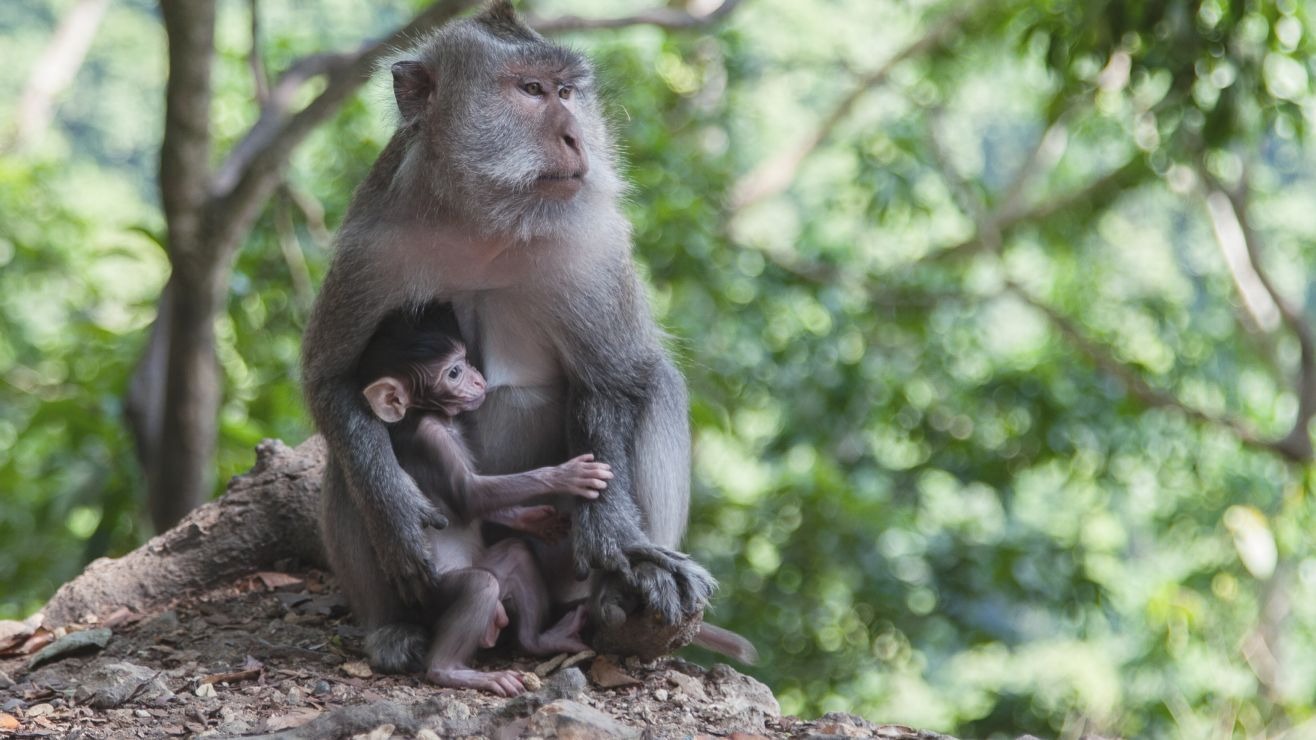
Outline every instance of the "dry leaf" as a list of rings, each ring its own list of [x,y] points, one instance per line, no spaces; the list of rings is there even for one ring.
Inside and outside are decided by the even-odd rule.
[[[267,719],[265,725],[266,732],[278,732],[300,726],[309,722],[314,719],[321,713],[319,709],[307,708],[294,711],[290,713]]]
[[[0,620],[0,654],[5,654],[16,648],[27,640],[36,630],[35,626],[22,621]]]
[[[259,572],[255,575],[265,586],[269,590],[273,591],[286,588],[299,587],[303,585],[304,580],[285,573],[277,572]]]
[[[207,675],[199,680],[198,684],[233,683],[259,678],[265,666],[251,656],[247,656],[242,670]]]
[[[590,678],[594,683],[602,688],[615,688],[638,685],[642,683],[641,681],[623,671],[614,663],[606,657],[600,657],[593,662],[590,671]]]
[[[216,689],[214,688],[213,684],[207,683],[203,683],[194,690],[195,695],[201,698],[211,698],[217,695]]]
[[[17,718],[10,714],[6,713],[0,713],[0,730],[11,731],[19,728],[20,724]]]
[[[350,676],[358,678],[370,678],[373,674],[372,670],[365,662],[357,661],[341,664],[340,670]]]

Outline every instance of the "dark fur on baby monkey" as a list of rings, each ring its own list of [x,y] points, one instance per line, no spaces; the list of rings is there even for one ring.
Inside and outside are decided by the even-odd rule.
[[[542,625],[551,603],[537,562],[524,541],[510,536],[486,548],[481,531],[481,522],[492,522],[551,541],[564,535],[569,521],[552,505],[526,505],[531,499],[557,493],[595,500],[613,476],[609,466],[585,453],[563,464],[510,475],[483,476],[474,468],[457,416],[477,409],[485,398],[486,382],[479,370],[468,362],[448,305],[433,304],[418,312],[397,312],[385,319],[366,349],[356,375],[371,409],[386,424],[398,462],[428,498],[448,514],[449,527],[428,532],[440,587],[421,612],[435,625],[425,664],[427,679],[444,687],[484,689],[508,697],[526,690],[514,671],[475,671],[468,664],[478,647],[492,647],[511,618],[517,645],[530,654],[546,655],[587,649],[578,635],[586,619],[586,606],[577,606],[546,631]]]

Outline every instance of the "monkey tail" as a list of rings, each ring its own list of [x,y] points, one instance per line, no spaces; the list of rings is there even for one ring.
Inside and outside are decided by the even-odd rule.
[[[730,630],[705,622],[700,625],[700,631],[693,640],[693,644],[729,657],[747,665],[755,665],[759,658],[757,650],[751,642],[742,636]]]

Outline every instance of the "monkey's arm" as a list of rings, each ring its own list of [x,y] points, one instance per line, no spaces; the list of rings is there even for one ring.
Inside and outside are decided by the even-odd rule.
[[[644,292],[627,260],[599,269],[599,281],[578,290],[585,297],[571,302],[564,318],[566,343],[560,348],[569,379],[566,432],[570,452],[593,450],[601,461],[611,464],[615,476],[605,497],[578,505],[572,540],[577,576],[584,578],[593,567],[622,577],[600,579],[594,601],[595,616],[607,624],[619,623],[635,598],[618,587],[624,582],[639,595],[641,604],[672,623],[705,606],[717,582],[697,563],[671,548],[678,544],[686,522],[689,491],[689,442],[688,411],[683,380],[663,351],[659,332],[650,316]]]
[[[534,497],[554,493],[563,493],[587,499],[597,499],[613,475],[608,464],[594,461],[593,454],[583,454],[561,465],[544,467],[522,473],[493,476],[472,475],[467,487],[468,497],[465,504],[474,517],[486,518],[493,511],[525,503]]]
[[[371,267],[354,258],[350,244],[342,243],[314,306],[304,338],[302,363],[304,390],[310,412],[329,446],[331,463],[340,468],[381,567],[397,594],[418,604],[438,586],[424,532],[426,525],[443,528],[448,521],[401,469],[394,454],[385,425],[371,414],[353,378],[356,362],[380,320],[393,307],[374,281]],[[326,516],[338,516],[336,512],[326,511]]]

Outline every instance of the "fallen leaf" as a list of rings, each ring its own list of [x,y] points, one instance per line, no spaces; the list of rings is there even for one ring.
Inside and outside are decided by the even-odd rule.
[[[109,628],[115,628],[127,624],[139,621],[145,616],[135,612],[127,607],[120,607],[109,615],[102,621],[102,625]]]
[[[0,654],[5,654],[22,644],[35,632],[36,627],[25,622],[9,620],[0,620]]]
[[[350,676],[358,678],[369,678],[374,674],[366,662],[357,661],[341,664],[339,669]]]
[[[16,655],[30,655],[44,648],[56,640],[57,634],[46,628],[40,627],[19,646],[12,650],[9,654]]]
[[[270,591],[303,586],[304,580],[285,573],[277,572],[257,572],[256,576],[264,585]]]
[[[213,685],[209,683],[205,683],[198,686],[194,691],[195,695],[201,698],[208,698],[215,697],[217,693]]]
[[[26,716],[30,718],[40,717],[54,713],[54,706],[48,703],[42,703],[32,706],[26,710]]]
[[[594,650],[586,650],[575,654],[566,659],[559,667],[564,670],[584,661],[597,656]]]
[[[594,661],[590,669],[590,678],[597,685],[605,689],[639,685],[641,681],[628,674],[606,657],[600,657]]]
[[[242,681],[258,679],[264,669],[264,664],[250,656],[247,656],[242,670],[211,674],[200,679],[198,683],[202,685],[220,683],[236,683]]]
[[[534,674],[540,677],[544,677],[550,674],[562,664],[570,655],[566,653],[562,653],[536,666],[533,670]]]
[[[307,708],[267,719],[265,723],[266,732],[277,732],[297,727],[307,723],[316,718],[321,712],[317,709]]]
[[[20,725],[18,719],[12,715],[7,713],[0,713],[0,730],[4,730],[8,731],[17,729]]]

